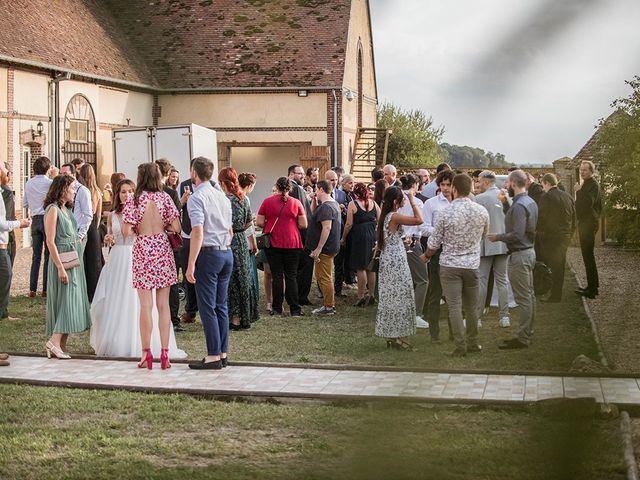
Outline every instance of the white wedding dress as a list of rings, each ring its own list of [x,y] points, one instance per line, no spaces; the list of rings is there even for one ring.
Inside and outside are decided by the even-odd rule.
[[[92,326],[90,333],[90,343],[97,356],[114,357],[141,357],[142,351],[139,324],[139,301],[137,292],[132,283],[132,248],[135,237],[123,238],[119,216],[114,213],[111,217],[115,243],[101,272],[91,307]],[[161,346],[157,311],[154,306],[151,347],[154,358],[159,358]],[[171,327],[169,346],[169,358],[176,359],[188,357],[185,352],[177,348],[174,332]]]

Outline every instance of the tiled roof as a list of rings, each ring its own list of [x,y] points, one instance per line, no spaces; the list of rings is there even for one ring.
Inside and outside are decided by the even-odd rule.
[[[98,76],[142,84],[165,89],[210,89],[254,87],[314,87],[342,85],[347,41],[351,0],[17,0],[11,0],[0,18],[0,55]]]
[[[73,70],[96,76],[107,77],[136,83],[155,85],[154,75],[128,42],[118,31],[118,26],[110,14],[99,0],[11,0],[3,2],[2,13],[0,17],[0,55],[56,67],[62,70]]]
[[[596,156],[597,154],[597,144],[599,137],[601,125],[594,133],[587,142],[574,157],[570,165],[571,168],[577,168],[582,161],[592,161],[598,166],[600,162]],[[619,114],[619,111],[615,111],[606,118],[602,124],[607,124],[615,120]]]
[[[351,0],[105,0],[106,5],[131,43],[135,45],[162,87],[172,89],[263,87],[310,86],[342,86]]]

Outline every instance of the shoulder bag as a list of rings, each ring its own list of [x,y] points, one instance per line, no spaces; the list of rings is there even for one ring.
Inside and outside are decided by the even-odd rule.
[[[65,270],[70,270],[76,268],[80,266],[80,261],[79,256],[76,250],[72,250],[67,252],[59,252],[59,257]]]
[[[257,248],[261,250],[265,250],[271,248],[271,234],[275,227],[286,204],[286,201],[284,201],[279,213],[270,231],[270,232],[261,234],[256,236],[256,240]]]

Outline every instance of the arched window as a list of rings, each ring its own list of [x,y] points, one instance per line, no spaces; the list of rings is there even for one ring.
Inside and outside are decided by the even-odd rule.
[[[91,105],[86,97],[81,94],[76,94],[70,100],[67,106],[64,125],[64,144],[63,148],[65,164],[76,158],[80,158],[92,165],[96,170],[96,129],[95,116]]]

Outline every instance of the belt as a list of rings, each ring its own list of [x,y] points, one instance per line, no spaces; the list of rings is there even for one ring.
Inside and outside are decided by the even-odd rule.
[[[2,249],[6,250],[8,248],[8,244],[0,244],[0,249]]]
[[[202,246],[201,249],[201,251],[226,251],[231,249],[231,246]]]
[[[525,247],[521,248],[511,249],[509,251],[509,254],[516,252],[518,252],[532,249],[535,247]]]

